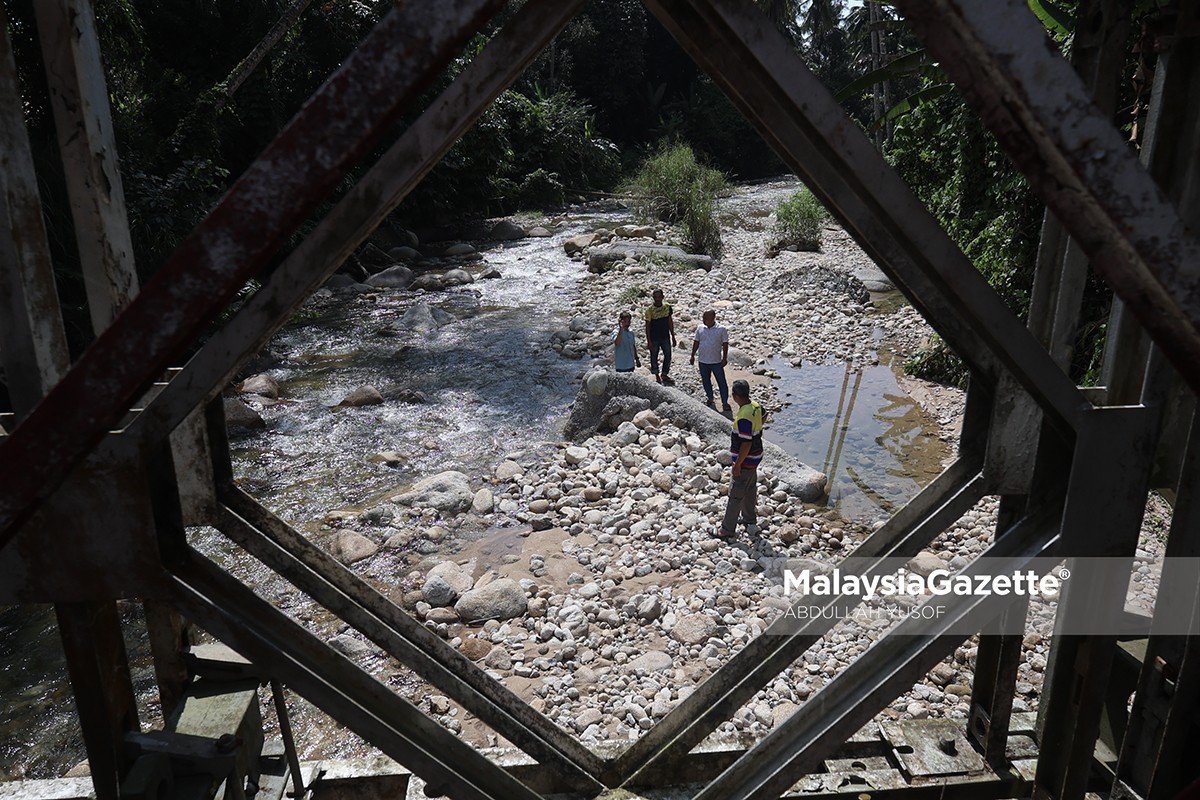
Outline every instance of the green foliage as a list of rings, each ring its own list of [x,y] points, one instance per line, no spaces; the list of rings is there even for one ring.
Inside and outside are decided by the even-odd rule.
[[[429,219],[472,211],[507,214],[520,209],[543,208],[562,205],[568,192],[611,188],[620,174],[620,159],[616,146],[596,132],[589,107],[566,90],[532,98],[512,90],[504,92],[478,122],[435,168],[401,209],[410,217]]]
[[[806,189],[795,193],[790,197],[780,203],[776,211],[777,220],[774,230],[777,238],[775,247],[782,248],[792,246],[808,251],[816,251],[820,249],[823,223],[829,217],[822,204]]]
[[[139,169],[126,169],[124,186],[131,234],[135,251],[142,262],[148,261],[156,266],[164,261],[178,243],[192,230],[223,191],[229,172],[206,158],[186,161],[164,177]]]
[[[628,305],[635,304],[644,297],[649,296],[649,291],[643,286],[634,284],[627,287],[618,295],[619,304],[624,305]]]
[[[658,220],[681,224],[689,248],[694,252],[706,253],[716,258],[724,251],[716,215],[717,195],[728,188],[728,182],[723,174],[698,162],[691,148],[686,143],[661,144],[659,149],[645,161],[626,189],[634,195],[634,211],[646,221]]]
[[[1042,205],[1014,165],[1000,152],[998,144],[957,96],[951,95],[918,107],[898,121],[887,157],[1013,312],[1022,319],[1027,315],[1042,218]],[[914,357],[908,366],[915,376],[961,385],[966,370],[939,339],[927,351]]]
[[[906,372],[930,381],[965,388],[969,374],[964,362],[947,347],[943,340],[935,334],[929,346],[919,350],[903,363]]]
[[[518,186],[516,192],[519,204],[524,208],[543,208],[559,206],[565,202],[565,189],[556,172],[548,172],[540,167],[524,177]]]

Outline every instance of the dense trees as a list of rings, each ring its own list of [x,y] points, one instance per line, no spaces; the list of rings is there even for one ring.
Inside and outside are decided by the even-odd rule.
[[[316,3],[311,0],[185,0],[160,4],[145,0],[95,0],[139,270],[150,273],[379,18],[391,5],[385,0]],[[673,143],[687,143],[700,162],[739,180],[779,174],[785,167],[638,0],[593,0],[401,207],[400,216],[413,225],[555,205],[587,191],[611,189],[648,157]],[[848,0],[755,0],[824,83],[835,92],[972,259],[1019,313],[1025,309],[1041,211],[1024,183],[885,2],[852,3]],[[4,0],[17,55],[56,261],[69,267],[75,255],[33,22],[32,0]],[[424,100],[429,103],[486,40],[481,34]],[[1069,15],[1046,0],[1030,0],[1047,24],[1061,27]],[[67,276],[63,290],[67,305],[82,305],[82,295]],[[268,50],[255,47],[273,28],[279,42]]]

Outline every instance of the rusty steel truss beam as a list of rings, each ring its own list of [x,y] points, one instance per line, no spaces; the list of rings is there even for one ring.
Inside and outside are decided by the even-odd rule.
[[[1041,25],[1022,0],[897,0],[896,5],[1002,146],[1091,260],[1093,265],[1152,336],[1194,391],[1200,391],[1200,246],[1179,217],[1179,213],[1112,124],[1111,116],[1098,109],[1079,75],[1048,40]]]
[[[0,179],[0,265],[0,350],[6,383],[18,420],[24,417],[69,368],[69,358],[31,150],[23,116],[21,96],[4,7],[0,6]]]
[[[501,0],[459,0],[436,4],[403,4],[388,14],[243,175],[135,299],[13,433],[0,443],[0,549],[9,542],[36,506],[56,489],[71,469],[96,444],[145,388],[198,337],[247,279],[261,269],[283,241],[313,210],[404,108],[432,81],[462,44],[502,5]]]
[[[64,171],[92,327],[99,335],[139,291],[107,88],[91,0],[44,0],[33,4]]]
[[[1003,610],[1012,599],[998,595],[957,596],[945,605],[945,620],[930,627],[908,618],[838,674],[794,713],[697,795],[695,800],[775,800],[805,773],[819,769],[822,759],[868,722],[892,698],[905,691],[956,648],[965,636],[948,632],[969,623],[978,629]],[[1001,559],[1019,570],[1041,557],[1053,554],[1060,541],[1056,532],[1063,507],[1052,503],[1031,512],[980,554],[980,558]],[[978,559],[960,573],[968,576],[980,571]]]

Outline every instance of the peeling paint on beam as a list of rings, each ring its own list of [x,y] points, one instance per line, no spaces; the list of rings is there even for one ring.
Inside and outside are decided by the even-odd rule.
[[[453,3],[405,4],[389,13],[238,181],[133,302],[96,341],[73,368],[0,447],[0,548],[11,540],[21,522],[60,484],[73,465],[92,448],[145,388],[202,332],[249,277],[263,267],[287,235],[305,219],[401,110],[425,88],[463,44],[502,3],[498,0],[459,0]]]
[[[1200,392],[1200,247],[1165,194],[1141,165],[1108,116],[1095,106],[1083,82],[1050,40],[1023,0],[897,0],[897,6],[1039,194],[1092,260],[1093,265],[1145,327],[1195,392]]]

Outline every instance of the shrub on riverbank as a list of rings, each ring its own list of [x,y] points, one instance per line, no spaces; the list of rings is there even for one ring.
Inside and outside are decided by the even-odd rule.
[[[715,211],[718,194],[728,188],[728,182],[723,174],[698,162],[689,145],[677,143],[663,146],[644,162],[626,189],[632,194],[634,211],[647,221],[657,220],[681,224],[689,250],[718,258],[724,250]]]
[[[821,246],[822,226],[828,215],[821,203],[805,188],[780,203],[776,211],[775,242],[771,247],[775,252],[792,247],[806,251],[819,251]]]

